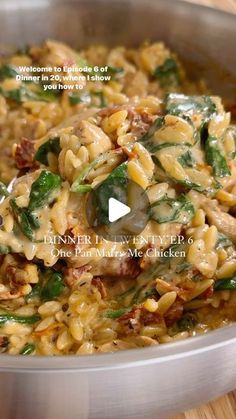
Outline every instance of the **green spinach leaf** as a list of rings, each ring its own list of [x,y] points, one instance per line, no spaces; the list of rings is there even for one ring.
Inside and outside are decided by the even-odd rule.
[[[173,328],[175,330],[176,328],[176,332],[190,331],[191,330],[195,327],[197,323],[197,319],[195,314],[191,313],[185,313],[183,317],[176,322]]]
[[[10,201],[10,205],[12,210],[13,216],[22,233],[31,241],[34,241],[34,235],[35,223],[32,224],[32,217],[27,209],[28,208],[22,208],[18,206],[15,199],[11,199]]]
[[[55,101],[58,95],[58,93],[51,91],[44,91],[42,87],[37,91],[32,91],[28,88],[27,88],[22,84],[19,88],[10,90],[5,90],[1,88],[0,89],[0,94],[1,94],[6,98],[14,101],[18,103],[22,103],[26,101],[44,101],[48,102]]]
[[[213,101],[210,96],[188,96],[181,94],[175,93],[167,94],[165,101],[165,109],[166,113],[178,116],[188,115],[191,116],[195,114],[202,114],[204,121],[208,121],[212,115],[214,115],[217,111],[216,105]]]
[[[153,74],[154,78],[155,78],[159,81],[161,86],[165,86],[171,84],[178,84],[179,82],[179,78],[178,67],[176,61],[172,58],[167,58],[163,64],[157,67],[156,68]]]
[[[12,251],[11,247],[6,245],[1,245],[0,243],[0,255],[11,253],[12,253]]]
[[[42,144],[41,144],[36,153],[34,159],[45,165],[48,165],[48,153],[50,152],[58,156],[61,150],[60,143],[60,137],[53,137],[55,138],[50,138],[49,140]]]
[[[158,117],[153,123],[146,133],[138,140],[150,153],[153,153],[157,151],[160,147],[160,146],[160,144],[157,144],[155,140],[154,142],[154,135],[157,130],[161,128],[164,124],[164,117]],[[161,145],[162,146],[164,146],[165,145]]]
[[[107,104],[103,91],[94,91],[90,93],[92,94],[90,95],[96,96],[94,97],[98,97],[99,101],[99,107],[102,108],[106,107],[107,105]]]
[[[46,281],[43,285],[41,289],[40,296],[43,301],[47,301],[52,300],[59,296],[64,291],[65,287],[63,276],[62,274],[54,271],[55,272],[50,273]]]
[[[205,154],[207,163],[212,166],[214,176],[218,177],[222,177],[227,176],[231,174],[226,159],[220,150],[217,138],[209,135],[206,141],[205,146]]]
[[[118,318],[125,314],[130,310],[126,308],[119,308],[121,309],[107,310],[104,314],[104,316],[105,318],[114,319]]]
[[[66,287],[64,281],[62,274],[51,269],[46,269],[41,272],[41,278],[40,282],[35,285],[30,293],[27,295],[25,297],[26,302],[30,301],[31,299],[38,298],[44,301],[52,300],[56,298],[61,295],[65,288]]]
[[[122,202],[127,206],[127,187],[128,181],[127,166],[126,162],[120,165],[112,171],[110,175],[100,184],[94,190],[92,198],[92,204],[96,214],[96,219],[97,225],[102,224],[110,224],[108,213],[109,213],[108,208],[109,199],[112,198],[116,199]]]
[[[90,104],[91,98],[89,94],[90,93],[85,92],[80,94],[78,94],[74,92],[70,92],[68,95],[69,100],[70,104],[70,105],[74,106],[80,103],[89,104]]]
[[[32,185],[30,194],[29,198],[29,202],[28,209],[30,212],[36,209],[41,208],[46,205],[52,202],[53,198],[53,193],[60,187],[62,179],[57,175],[47,170],[43,170],[35,181]]]
[[[33,351],[34,353],[36,348],[35,344],[31,343],[26,343],[22,349],[21,350],[19,354],[22,355],[29,355],[33,353]]]
[[[7,64],[3,64],[0,68],[0,80],[3,80],[7,78],[15,78],[18,73],[15,68],[16,67]]]
[[[191,264],[185,261],[181,263],[176,267],[175,272],[179,274],[180,273],[188,271],[192,266]]]
[[[183,154],[177,159],[184,169],[185,168],[189,167],[191,168],[195,167],[196,163],[195,159],[194,159],[192,154],[190,150],[187,151],[187,152]]]
[[[125,72],[125,70],[121,67],[108,66],[107,76],[108,74],[111,78],[111,80],[116,80],[124,76]]]
[[[84,183],[88,175],[101,164],[107,160],[110,154],[109,153],[105,153],[101,155],[100,155],[94,160],[90,163],[87,164],[85,168],[81,171],[80,175],[76,178],[71,187],[71,191],[74,192],[79,192],[84,193],[82,192],[87,192],[92,189],[90,184],[86,184]]]
[[[0,182],[0,197],[7,197],[9,196],[9,192],[8,192],[7,188],[3,182]]]
[[[231,277],[233,278],[229,278],[221,279],[216,281],[214,287],[215,290],[236,290],[236,277]]]
[[[171,198],[167,197],[167,196],[153,203],[150,207],[149,215],[151,219],[155,220],[159,224],[170,222],[176,222],[184,224],[188,223],[194,215],[195,211],[194,207],[191,202],[186,196],[182,194],[178,199]]]
[[[3,323],[4,324],[9,321],[12,321],[23,324],[33,324],[41,320],[41,317],[37,314],[36,314],[29,316],[18,315],[5,311],[1,313],[0,314],[0,327]]]
[[[216,249],[219,249],[221,247],[226,247],[233,246],[233,242],[224,234],[220,232],[218,232],[218,239],[216,245]]]

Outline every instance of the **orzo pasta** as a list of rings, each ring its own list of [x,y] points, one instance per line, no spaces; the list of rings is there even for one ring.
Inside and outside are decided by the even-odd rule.
[[[145,44],[136,49],[93,47],[77,52],[62,44],[47,40],[41,47],[34,46],[1,59],[0,76],[0,174],[1,180],[0,227],[0,352],[12,354],[55,355],[88,354],[155,345],[196,335],[236,321],[236,219],[236,130],[219,97],[209,95],[203,81],[190,82],[179,59],[161,43]],[[86,204],[89,192],[99,185],[106,186],[111,178],[131,179],[144,189],[150,201],[146,228],[137,236],[130,253],[130,242],[97,241],[97,236],[88,223],[86,215]],[[50,90],[46,94],[39,82],[16,81],[19,66],[56,66],[62,69],[66,62],[73,66],[81,65],[108,66],[109,81],[85,81],[80,92],[73,86],[66,90]],[[76,237],[86,237],[90,239],[77,242]],[[5,186],[17,175],[9,188]]]

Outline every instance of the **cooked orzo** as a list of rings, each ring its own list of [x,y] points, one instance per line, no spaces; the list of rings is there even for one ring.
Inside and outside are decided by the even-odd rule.
[[[136,49],[93,47],[77,52],[62,44],[47,40],[42,46],[32,46],[1,58],[0,75],[0,190],[2,198],[0,205],[1,226],[0,231],[0,352],[12,354],[55,355],[86,354],[155,345],[189,337],[229,324],[236,320],[236,253],[235,249],[236,235],[236,128],[230,123],[231,113],[226,112],[220,98],[209,94],[203,81],[191,82],[186,76],[185,70],[179,59],[161,43],[145,44]],[[134,181],[146,191],[150,202],[146,227],[133,243],[99,240],[88,224],[85,208],[89,192],[99,185],[105,190],[111,178]],[[109,80],[85,80],[81,90],[70,84],[70,88],[44,90],[40,80],[24,81],[17,79],[20,67],[62,68],[69,67],[106,66]],[[76,240],[86,236],[89,240]],[[99,196],[101,207],[103,197]]]

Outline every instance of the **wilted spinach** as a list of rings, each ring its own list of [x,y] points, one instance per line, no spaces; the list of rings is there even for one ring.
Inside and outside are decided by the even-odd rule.
[[[214,287],[215,290],[236,290],[236,277],[230,277],[232,278],[227,278],[219,280],[216,281]]]
[[[29,316],[18,315],[5,311],[1,313],[0,314],[0,326],[9,321],[12,321],[23,324],[33,324],[40,320],[42,318],[37,314],[36,314]]]
[[[165,61],[162,65],[157,66],[153,74],[154,78],[155,78],[159,81],[160,85],[164,87],[164,86],[172,84],[178,84],[179,82],[179,77],[178,66],[175,60],[174,59],[169,57]]]
[[[94,97],[98,97],[99,101],[99,107],[102,108],[106,107],[107,105],[107,104],[103,91],[94,91],[90,93],[92,94],[90,95],[96,96]]]
[[[122,202],[127,206],[127,188],[128,182],[127,167],[127,163],[123,163],[114,169],[111,173],[98,187],[94,189],[92,197],[92,204],[96,214],[96,220],[97,224],[104,224],[106,225],[110,223],[108,213],[109,213],[108,208],[110,198],[118,199],[117,200]]]
[[[155,142],[154,141],[154,135],[157,130],[161,128],[164,124],[164,117],[158,117],[153,123],[145,134],[141,136],[141,137],[138,141],[151,153],[153,153],[160,149],[160,145]],[[165,146],[164,144],[161,146]]]
[[[57,175],[47,170],[43,170],[40,174],[38,178],[33,182],[30,193],[29,200],[28,210],[33,211],[36,209],[41,208],[47,204],[51,203],[53,199],[53,193],[60,187],[62,179]]]
[[[233,242],[224,234],[220,232],[218,232],[218,239],[216,245],[216,249],[220,248],[221,247],[228,247],[233,245]]]
[[[82,193],[87,192],[91,190],[91,185],[87,184],[85,184],[85,181],[88,175],[102,163],[106,161],[107,160],[109,155],[108,153],[104,153],[98,157],[90,163],[87,164],[85,168],[81,171],[80,175],[76,178],[71,187],[71,191],[74,192],[80,192]]]
[[[15,199],[11,199],[10,201],[10,205],[12,210],[13,216],[22,233],[31,241],[34,241],[34,230],[40,227],[39,226],[39,225],[36,218],[31,214],[30,213],[27,208],[22,208],[18,206]]]
[[[7,188],[3,182],[0,182],[0,197],[5,197],[9,196],[9,192],[8,192]]]
[[[41,144],[36,153],[34,159],[45,165],[48,165],[48,153],[50,152],[58,156],[61,150],[60,143],[60,137],[55,137],[51,138],[47,141],[45,143]]]
[[[189,199],[183,194],[177,199],[171,198],[166,196],[155,202],[150,206],[149,214],[151,219],[155,220],[159,224],[170,222],[176,222],[184,224],[188,223],[194,215],[195,211],[194,207]]]
[[[35,344],[31,343],[26,343],[19,353],[21,355],[28,355],[32,354],[35,350],[36,348]]]
[[[40,278],[40,282],[34,286],[32,290],[29,294],[25,296],[25,300],[28,301],[34,298],[39,298],[44,301],[52,300],[56,298],[61,295],[65,288],[66,287],[64,281],[62,274],[51,269],[47,269],[42,271],[41,270]]]
[[[35,240],[34,230],[40,228],[40,224],[38,218],[33,212],[35,210],[42,207],[47,204],[51,202],[53,198],[53,192],[58,189],[61,183],[61,178],[57,175],[45,170],[43,170],[38,177],[35,182],[33,182],[29,198],[29,203],[28,207],[19,207],[16,202],[15,198],[10,199],[10,204],[13,216],[19,228],[24,235],[31,241]]]
[[[1,244],[0,247],[0,255],[7,254],[12,252],[12,250],[10,246],[4,245]]]
[[[205,146],[205,154],[207,163],[212,166],[214,176],[218,177],[222,177],[230,175],[231,173],[226,160],[219,147],[218,140],[217,138],[209,135],[206,141]]]
[[[118,318],[125,314],[130,310],[126,308],[119,308],[121,309],[117,309],[111,310],[113,309],[107,310],[104,314],[104,316],[105,318],[114,319]]]
[[[82,103],[89,104],[91,100],[89,93],[86,92],[78,94],[74,92],[70,92],[68,95],[68,100],[69,98],[70,105],[74,106],[80,103]]]
[[[15,78],[18,73],[14,66],[9,65],[7,64],[3,64],[0,68],[0,80],[3,80],[7,78]]]
[[[201,114],[204,121],[208,121],[211,116],[217,112],[216,106],[210,96],[188,96],[181,94],[174,93],[166,94],[165,103],[165,109],[166,113],[178,116],[188,115],[191,116],[194,114]]]
[[[184,169],[185,168],[189,167],[192,168],[196,165],[196,162],[190,150],[188,150],[177,159]]]

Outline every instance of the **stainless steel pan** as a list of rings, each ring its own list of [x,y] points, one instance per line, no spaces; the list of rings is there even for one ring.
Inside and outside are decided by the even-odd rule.
[[[112,354],[77,357],[22,357],[0,356],[0,418],[5,419],[75,419],[92,418],[97,419],[115,418],[161,418],[204,402],[236,387],[236,325],[173,344],[160,345],[159,347],[128,351]],[[6,45],[20,45],[27,43],[39,42],[49,37],[65,41],[75,47],[102,42],[113,44],[135,45],[146,39],[154,40],[162,39],[182,57],[188,64],[194,77],[205,77],[215,92],[236,99],[236,59],[235,50],[236,28],[236,17],[206,8],[169,0],[97,0],[91,1],[67,0],[0,0],[0,42],[6,51]]]

